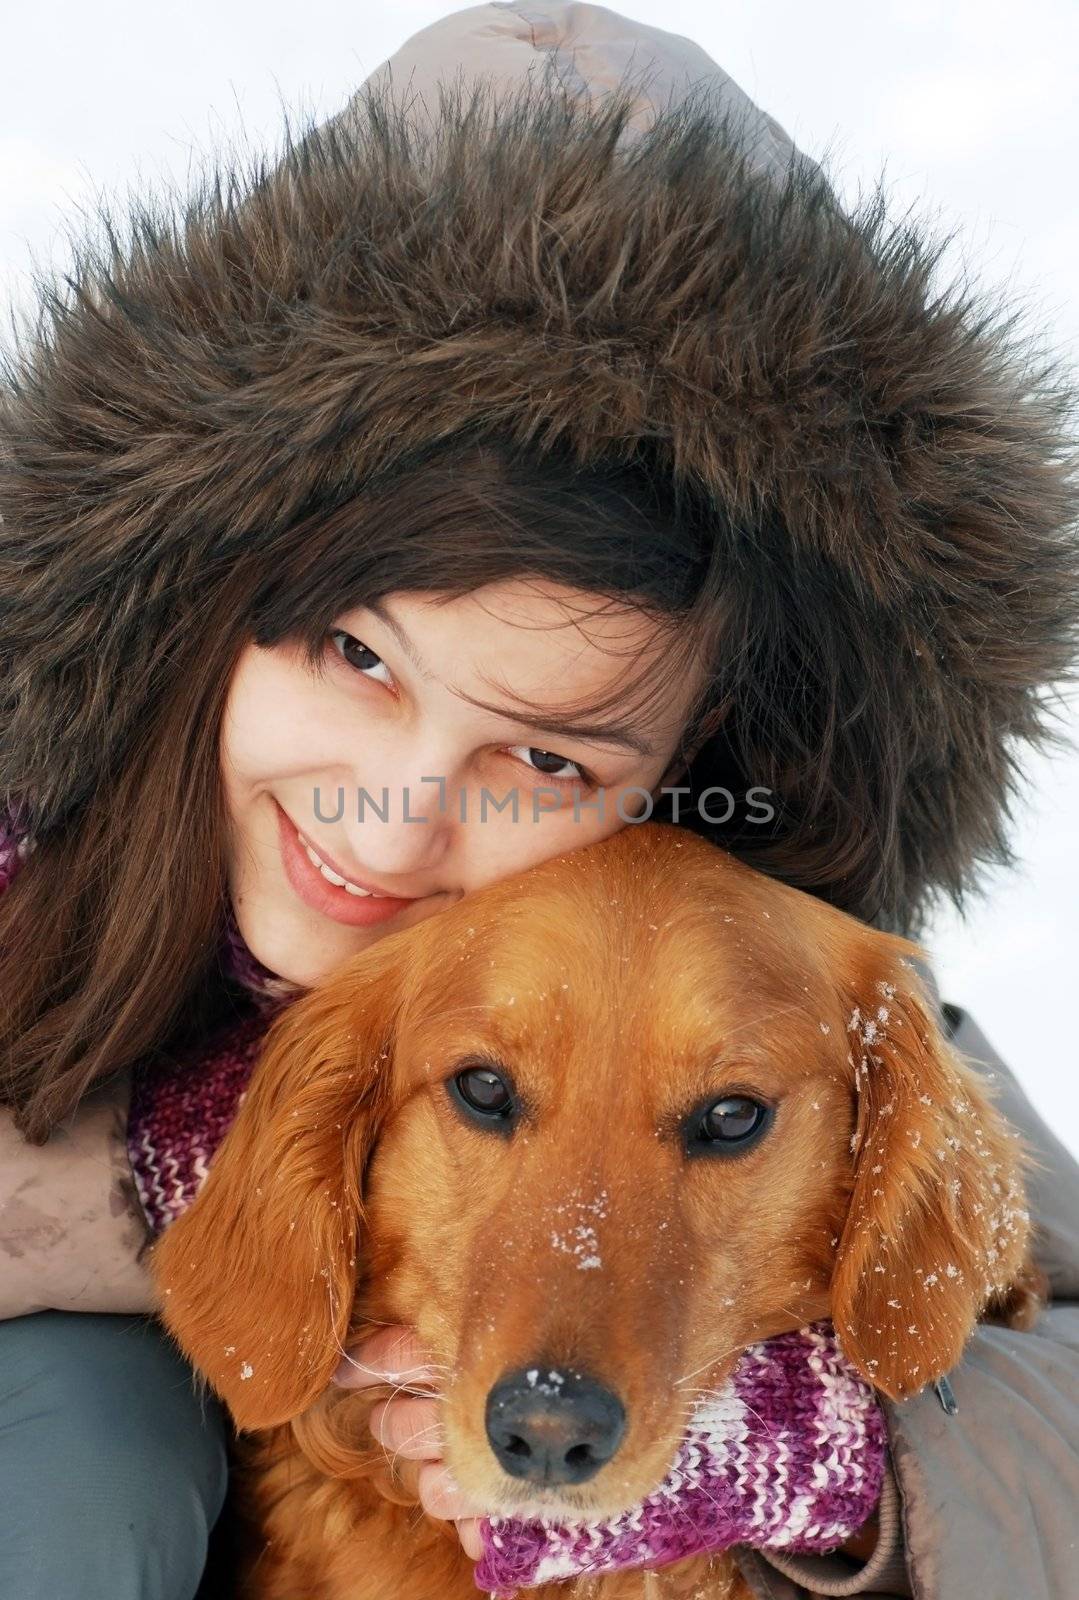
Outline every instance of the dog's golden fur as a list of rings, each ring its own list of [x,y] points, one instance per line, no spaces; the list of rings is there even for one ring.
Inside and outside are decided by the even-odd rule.
[[[444,1373],[445,1462],[475,1505],[582,1517],[612,1513],[646,1495],[663,1476],[700,1391],[722,1382],[747,1344],[831,1316],[849,1357],[885,1397],[900,1398],[951,1369],[986,1309],[1023,1324],[1034,1308],[1019,1142],[995,1109],[984,1078],[946,1043],[911,963],[919,948],[756,872],[676,826],[649,822],[500,882],[399,936],[388,936],[280,1014],[238,1115],[196,1202],[154,1248],[166,1325],[252,1438],[243,1440],[243,1493],[259,1542],[242,1593],[258,1600],[471,1600],[477,1590],[452,1526],[426,1518],[402,1492],[366,1425],[371,1406],[391,1391],[327,1388],[343,1347],[382,1323],[410,1324]],[[622,1398],[628,1423],[621,1448],[588,1484],[540,1492],[506,1476],[484,1436],[485,1397],[504,1372],[543,1359],[593,1372]],[[737,1158],[688,1157],[678,1131],[693,1108],[739,1091],[775,1106],[775,1121],[761,1142]],[[575,1592],[615,1600],[742,1592],[732,1559],[723,1555],[578,1583]],[[510,1138],[476,1127],[455,1107],[445,1085],[477,1054],[510,1073],[524,1113]],[[586,1237],[599,1269],[584,1271],[572,1240]]]

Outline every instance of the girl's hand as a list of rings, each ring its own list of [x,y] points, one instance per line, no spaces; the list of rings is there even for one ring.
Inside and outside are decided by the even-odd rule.
[[[392,1381],[401,1387],[391,1399],[374,1405],[370,1418],[371,1431],[398,1465],[402,1460],[420,1463],[414,1475],[397,1472],[413,1488],[425,1511],[433,1517],[454,1521],[465,1553],[474,1561],[484,1553],[477,1520],[482,1513],[467,1502],[449,1472],[441,1463],[442,1443],[437,1399],[426,1394],[425,1388],[437,1386],[437,1376],[425,1351],[417,1344],[412,1328],[399,1325],[381,1328],[344,1355],[332,1382],[350,1390]]]

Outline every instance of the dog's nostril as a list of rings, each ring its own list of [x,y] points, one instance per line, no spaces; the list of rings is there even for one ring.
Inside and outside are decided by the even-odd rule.
[[[486,1430],[493,1450],[504,1470],[513,1477],[540,1484],[581,1483],[595,1475],[617,1450],[625,1430],[625,1411],[618,1397],[599,1383],[579,1373],[560,1373],[537,1366],[508,1374],[489,1392],[486,1409]]]

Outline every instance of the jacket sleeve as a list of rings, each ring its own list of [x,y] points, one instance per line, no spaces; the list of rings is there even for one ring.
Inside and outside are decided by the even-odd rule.
[[[959,1407],[955,1416],[945,1413],[932,1387],[902,1404],[884,1403],[899,1504],[898,1529],[906,1574],[898,1576],[893,1562],[878,1568],[878,1555],[860,1571],[842,1557],[786,1559],[738,1551],[739,1565],[760,1600],[806,1600],[818,1594],[911,1595],[916,1600],[1061,1600],[1076,1593],[1076,1508],[1079,1504],[1079,1165],[1046,1125],[974,1020],[958,1007],[943,1006],[953,1044],[985,1072],[1002,1111],[1025,1136],[1039,1164],[1026,1178],[1035,1230],[1035,1259],[1049,1278],[1053,1302],[1029,1332],[990,1325],[978,1326],[950,1380]],[[882,1534],[888,1508],[882,1499]]]
[[[131,1175],[125,1139],[129,1078],[119,1075],[83,1097],[73,1117],[40,1146],[29,1144],[15,1126],[11,1110],[0,1107],[0,1320],[49,1309],[96,1312],[149,1312],[156,1304],[144,1253],[150,1235]]]
[[[129,1074],[120,1074],[83,1097],[73,1116],[41,1146],[30,1144],[16,1128],[11,1108],[0,1106],[0,1320],[49,1309],[95,1312],[140,1312],[154,1310],[155,1296],[144,1256],[150,1235],[129,1164],[125,1137],[130,1086]],[[19,832],[0,815],[0,894],[14,880],[28,852]]]

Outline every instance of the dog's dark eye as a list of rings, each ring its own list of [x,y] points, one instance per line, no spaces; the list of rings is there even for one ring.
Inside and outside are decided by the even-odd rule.
[[[509,1117],[515,1108],[514,1096],[502,1076],[491,1069],[474,1067],[466,1069],[456,1074],[451,1082],[459,1102],[469,1111],[480,1116],[486,1120],[503,1121]]]
[[[749,1095],[729,1095],[715,1102],[707,1108],[697,1125],[693,1144],[699,1149],[703,1147],[720,1154],[740,1152],[758,1141],[772,1121],[772,1109]]]

